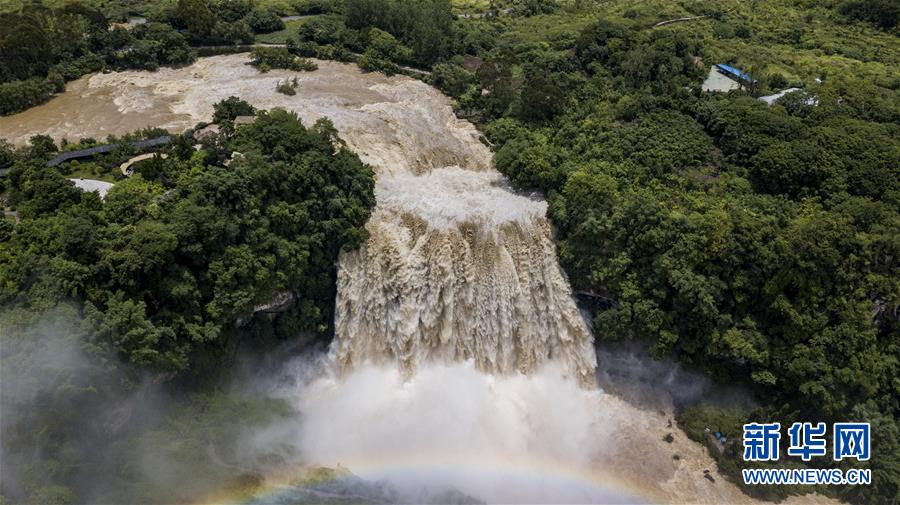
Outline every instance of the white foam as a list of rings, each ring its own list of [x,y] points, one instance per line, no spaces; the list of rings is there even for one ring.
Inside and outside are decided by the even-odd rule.
[[[384,479],[412,493],[419,487],[453,488],[490,503],[633,503],[634,498],[615,488],[612,480],[605,485],[603,475],[586,471],[611,443],[610,409],[602,407],[607,396],[597,390],[582,389],[563,374],[564,367],[550,363],[532,375],[513,374],[502,378],[478,372],[471,361],[445,366],[424,367],[413,379],[405,380],[396,368],[362,364],[343,378],[329,373],[299,388],[289,386],[279,392],[299,410],[302,424],[296,431],[298,448],[304,459],[320,464],[345,467],[358,476],[375,480]]]
[[[545,216],[547,207],[546,202],[515,194],[509,189],[507,181],[496,171],[475,172],[455,167],[448,167],[431,171],[420,176],[406,173],[381,177],[375,187],[380,209],[398,213],[411,213],[425,220],[434,228],[443,229],[455,228],[461,223],[478,223],[483,226],[497,228],[504,224],[516,222],[526,224]]]

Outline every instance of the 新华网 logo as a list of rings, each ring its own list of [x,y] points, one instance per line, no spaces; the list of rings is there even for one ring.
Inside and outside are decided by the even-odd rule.
[[[850,468],[845,470],[840,468],[751,468],[742,470],[744,482],[751,485],[855,485],[871,483],[871,468]],[[871,455],[870,423],[833,423],[831,434],[833,461],[854,459],[860,462],[870,461]],[[780,459],[781,423],[753,423],[743,424],[743,460],[751,462],[772,462]],[[786,452],[787,456],[796,457],[808,462],[814,458],[826,456],[828,452],[827,442],[828,438],[826,423],[795,422],[787,430],[789,444]]]

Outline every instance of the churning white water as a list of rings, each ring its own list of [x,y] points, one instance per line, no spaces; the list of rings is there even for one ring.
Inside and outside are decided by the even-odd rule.
[[[596,457],[615,445],[612,427],[623,420],[610,418],[616,413],[603,408],[601,391],[579,387],[559,366],[550,364],[531,374],[494,375],[478,371],[472,362],[424,366],[411,378],[407,378],[395,367],[364,365],[344,374],[326,374],[300,388],[288,387],[281,391],[303,414],[302,425],[295,431],[302,458],[330,466],[342,465],[357,475],[373,481],[386,480],[413,500],[424,490],[452,489],[488,503],[633,503],[648,500],[615,476],[604,472]]]
[[[302,465],[342,466],[361,477],[386,480],[407,491],[408,502],[430,502],[415,490],[445,488],[488,502],[629,502],[635,500],[720,503],[745,503],[753,501],[723,479],[711,482],[703,478],[705,468],[715,474],[715,463],[704,450],[667,423],[672,408],[647,411],[594,388],[596,360],[592,338],[579,313],[557,261],[544,201],[512,192],[504,178],[491,168],[491,155],[473,126],[455,117],[447,98],[431,87],[412,79],[363,73],[351,65],[319,61],[319,71],[297,74],[281,70],[261,74],[247,64],[246,54],[205,58],[185,68],[92,75],[70,84],[68,92],[46,104],[0,120],[1,134],[18,145],[37,132],[58,138],[122,134],[139,127],[160,126],[179,131],[211,118],[213,104],[233,94],[260,108],[283,107],[297,112],[307,125],[324,116],[332,120],[349,147],[375,168],[377,205],[368,224],[369,238],[359,250],[343,254],[339,264],[336,338],[325,365],[310,376],[307,364],[289,364],[285,369],[299,378],[274,387],[274,393],[291,403],[299,413],[292,425],[254,434],[250,444],[291,446]],[[289,76],[299,78],[297,96],[275,93],[276,83]],[[673,431],[674,441],[663,441]]]
[[[472,171],[459,167],[447,167],[419,173],[391,174],[380,178],[376,193],[378,204],[367,228],[371,236],[362,249],[342,255],[338,279],[336,359],[347,368],[365,362],[396,362],[410,375],[423,363],[453,363],[472,359],[480,370],[505,374],[517,371],[528,374],[549,361],[557,362],[569,376],[585,385],[592,384],[595,359],[591,337],[571,297],[570,289],[557,263],[550,227],[545,217],[546,203],[512,193],[503,178],[494,170]]]

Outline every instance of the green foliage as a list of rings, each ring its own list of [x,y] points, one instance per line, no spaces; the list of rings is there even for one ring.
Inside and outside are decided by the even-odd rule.
[[[268,69],[272,68],[293,70],[298,71],[313,71],[318,68],[316,64],[310,60],[298,57],[291,53],[287,48],[277,47],[254,47],[251,53],[251,63],[259,68],[263,68]]]
[[[433,68],[428,82],[433,85],[449,96],[459,97],[469,90],[471,86],[475,85],[476,81],[475,75],[462,67],[451,63],[438,63]]]
[[[136,42],[131,46],[126,45],[117,48],[116,58],[123,62],[123,66],[130,68],[153,69],[161,65],[182,65],[192,63],[196,56],[192,49],[188,46],[184,37],[169,26],[161,23],[149,23],[139,26],[131,32]]]
[[[183,36],[166,24],[150,23],[129,31],[119,27],[109,31],[106,18],[97,10],[74,3],[54,10],[39,4],[29,4],[19,11],[0,14],[0,25],[8,28],[0,32],[0,114],[11,114],[46,101],[52,94],[64,90],[66,81],[106,68],[119,69],[127,68],[154,69],[161,65],[178,65],[192,62],[195,56]]]
[[[284,29],[285,26],[278,14],[270,10],[255,9],[245,16],[244,20],[255,33],[268,33]]]
[[[844,15],[856,19],[870,22],[886,30],[894,29],[900,22],[900,5],[890,0],[847,0],[840,4],[839,12]]]
[[[539,133],[533,134],[529,133],[507,141],[495,156],[494,162],[498,170],[508,176],[520,187],[552,187],[565,180],[562,151],[553,147],[548,137]]]
[[[218,0],[210,6],[215,10],[217,17],[226,22],[234,22],[246,17],[254,10],[255,2],[252,0]]]
[[[298,43],[290,42],[295,54],[345,61],[351,61],[350,52],[359,54],[357,64],[366,71],[379,71],[390,75],[398,72],[400,65],[428,66],[438,63],[449,55],[453,41],[453,17],[449,0],[351,0],[346,3],[341,14],[318,17],[301,24],[298,33]]]
[[[296,78],[292,80],[279,81],[276,87],[276,91],[283,94],[290,96],[296,95],[296,89],[298,86],[298,82]]]
[[[0,25],[5,26],[0,35],[0,82],[27,79],[34,76],[46,76],[53,65],[66,60],[74,60],[89,54],[92,47],[98,43],[102,43],[107,27],[106,19],[97,11],[86,7],[75,9],[50,9],[40,4],[34,4],[23,7],[22,11],[0,14]]]
[[[815,44],[808,34],[791,32],[777,17],[733,16],[717,2],[689,12],[678,5],[650,2],[613,2],[596,21],[579,11],[459,22],[460,52],[453,62],[475,72],[476,82],[453,85],[461,69],[444,67],[431,79],[457,97],[459,110],[479,122],[496,151],[494,163],[518,188],[544,191],[557,232],[560,259],[576,291],[589,294],[597,337],[648,340],[655,356],[672,356],[726,383],[742,384],[766,402],[755,412],[688,411],[682,414],[689,434],[710,446],[722,472],[735,479],[742,465],[735,447],[718,448],[696,429],[699,422],[734,436],[745,419],[797,420],[888,419],[877,430],[887,440],[877,488],[831,490],[834,494],[857,503],[890,503],[900,488],[896,418],[900,361],[900,320],[888,308],[900,305],[898,258],[900,233],[898,95],[896,72],[879,73],[879,65],[895,65],[896,43],[861,25],[845,31],[824,8],[770,1],[763,8],[841,41],[842,62],[805,52]],[[737,61],[771,87],[804,82],[807,88],[770,106],[742,92],[720,95],[699,92],[710,61]],[[851,56],[847,48],[856,35],[880,49]],[[761,498],[778,499],[802,489],[745,490]],[[653,27],[660,20],[704,14],[713,18]]]
[[[900,254],[900,81],[897,37],[874,28],[897,30],[892,2],[859,0],[822,4],[776,0],[750,2],[607,1],[599,11],[594,3],[511,2],[512,11],[486,17],[454,19],[446,0],[350,0],[331,14],[303,22],[288,47],[254,51],[259,68],[292,68],[299,56],[346,60],[358,53],[361,68],[392,73],[405,64],[432,66],[431,82],[457,99],[458,111],[480,124],[496,151],[494,163],[520,189],[544,191],[558,236],[560,259],[574,288],[603,300],[591,307],[596,337],[645,340],[656,356],[672,356],[722,381],[751,389],[764,403],[753,413],[699,407],[682,412],[681,422],[690,436],[708,445],[722,472],[734,478],[742,465],[735,443],[719,451],[702,431],[707,426],[734,437],[743,420],[869,420],[879,449],[871,463],[874,485],[821,490],[855,503],[892,503],[900,492],[900,384],[899,258]],[[105,201],[75,191],[62,176],[39,166],[57,147],[38,137],[31,148],[0,158],[11,170],[8,184],[23,221],[6,227],[0,247],[0,301],[39,309],[70,298],[85,302],[89,334],[127,360],[161,370],[216,368],[242,335],[285,335],[331,323],[334,259],[341,247],[360,243],[372,198],[371,173],[343,149],[327,122],[307,130],[287,112],[275,111],[205,144],[201,154],[176,156],[113,189]],[[70,12],[65,31],[41,20],[64,15],[33,7],[16,14],[13,35],[0,34],[0,82],[28,84],[0,88],[0,103],[10,112],[43,99],[64,81],[103,65],[144,68],[191,60],[182,35],[159,28],[108,31],[91,15]],[[171,21],[196,42],[223,38],[223,23],[249,23],[251,12],[241,1],[222,9],[184,0]],[[770,106],[739,90],[727,96],[702,93],[699,85],[713,63],[732,62],[758,78],[757,89],[803,86]],[[301,298],[274,322],[252,315],[252,307],[289,288]],[[254,112],[236,100],[216,107],[217,122]],[[747,491],[772,500],[803,489],[760,488]],[[662,20],[696,16],[707,17],[657,27]],[[234,150],[241,153],[226,170],[220,166]],[[66,499],[64,489],[47,488],[47,495]],[[51,478],[34,489],[55,485]]]
[[[511,13],[520,16],[533,16],[543,14],[550,14],[557,10],[559,6],[554,0],[515,0],[512,2]]]
[[[523,119],[537,122],[550,120],[563,110],[565,97],[561,88],[537,69],[533,69],[526,80],[521,91],[521,106],[520,115]]]
[[[211,35],[216,24],[218,17],[214,14],[205,0],[178,0],[174,13],[174,19],[191,33],[200,37],[207,37]]]
[[[212,32],[211,37],[206,43],[222,43],[235,45],[242,44],[251,44],[254,40],[254,34],[252,28],[244,21],[229,22],[217,22]]]
[[[48,84],[46,80],[39,78],[31,78],[31,79],[0,83],[0,115],[8,115],[20,111],[47,101],[55,90]]]
[[[178,0],[164,3],[147,13],[151,20],[163,21],[178,29],[191,44],[204,46],[250,44],[255,40],[254,32],[264,33],[282,29],[284,25],[274,10],[276,5],[255,9],[252,0]]]
[[[308,41],[320,45],[326,45],[338,43],[341,39],[346,28],[341,20],[335,17],[324,16],[315,18],[306,22],[299,27],[298,32],[300,41]]]
[[[340,3],[329,0],[295,0],[292,5],[298,15],[314,15],[327,14],[341,9],[342,5]]]
[[[703,68],[695,64],[694,57],[699,56],[700,44],[696,37],[683,31],[668,29],[645,31],[629,29],[629,25],[601,19],[595,24],[584,30],[575,45],[576,55],[582,66],[590,72],[597,72],[602,67],[631,87],[638,88],[643,86],[666,87],[671,91],[703,75]]]
[[[368,32],[369,42],[368,47],[358,61],[360,68],[367,71],[379,71],[391,76],[399,71],[399,66],[394,62],[408,62],[412,57],[412,50],[402,44],[391,34],[377,28],[373,28]]]
[[[239,116],[251,116],[256,114],[256,109],[247,102],[235,96],[232,96],[215,104],[214,105],[213,123],[218,123],[225,121],[232,121]]]
[[[347,27],[354,30],[362,30],[376,29],[392,34],[405,46],[409,48],[409,54],[404,54],[403,60],[394,60],[398,62],[406,61],[418,64],[432,64],[448,54],[453,18],[450,2],[446,0],[348,0],[345,9],[345,18]],[[372,45],[378,44],[383,36],[375,35],[372,39]],[[383,57],[387,57],[383,47],[374,49]]]
[[[737,441],[743,432],[743,425],[750,413],[739,409],[722,409],[707,405],[696,405],[684,409],[679,416],[679,425],[689,437],[702,442],[712,450],[712,442],[710,438],[713,432],[719,432],[727,438]]]
[[[80,192],[71,183],[56,172],[32,167],[28,167],[22,177],[21,184],[17,187],[20,200],[17,207],[21,215],[28,218],[37,218],[66,209],[78,203],[81,198]]]
[[[276,110],[259,114],[257,121],[205,144],[209,150],[184,158],[174,146],[167,157],[150,160],[157,168],[144,170],[111,189],[104,203],[93,193],[82,193],[56,171],[41,166],[49,147],[36,138],[34,147],[15,162],[11,175],[11,191],[21,219],[0,247],[0,304],[37,309],[70,300],[83,304],[92,339],[131,364],[154,370],[202,375],[220,367],[239,340],[254,335],[255,307],[267,303],[279,293],[292,293],[295,301],[275,337],[295,336],[300,331],[327,333],[332,323],[337,255],[343,247],[357,247],[364,237],[364,225],[374,201],[372,172],[344,147],[332,125],[323,119],[307,130],[294,114]],[[246,103],[234,98],[216,105],[216,116],[224,120],[249,111]],[[235,151],[242,153],[225,168],[218,164]]]
[[[515,99],[517,90],[514,83],[512,73],[513,68],[507,61],[499,60],[488,60],[479,66],[476,72],[477,77],[482,89],[477,98],[473,100],[489,116],[502,116],[508,113],[511,105]]]

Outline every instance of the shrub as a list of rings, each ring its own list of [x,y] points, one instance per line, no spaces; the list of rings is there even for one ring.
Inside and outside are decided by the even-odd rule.
[[[313,42],[320,45],[335,44],[340,40],[342,33],[345,29],[343,24],[337,19],[329,17],[323,17],[309,20],[301,25],[297,31],[300,41]]]
[[[214,105],[214,111],[213,122],[218,123],[225,120],[233,120],[239,116],[244,116],[253,115],[257,112],[255,108],[245,101],[233,96],[219,102]]]
[[[368,50],[358,60],[358,66],[365,71],[372,72],[381,72],[389,76],[396,74],[399,70],[399,66],[389,60],[379,57],[374,51]]]
[[[255,33],[268,33],[284,29],[284,23],[278,15],[274,11],[267,9],[257,9],[252,11],[244,18],[244,22],[248,24]]]
[[[439,63],[434,66],[429,80],[431,84],[437,87],[445,93],[451,96],[458,97],[462,95],[468,88],[476,83],[475,75],[458,65],[447,63]]]
[[[247,23],[242,21],[235,22],[218,22],[213,31],[213,43],[240,44],[251,44],[254,40],[254,36],[253,31]]]
[[[254,47],[251,53],[251,63],[256,66],[262,73],[272,68],[285,69],[300,71],[312,71],[318,68],[315,63],[307,59],[298,57],[290,52],[287,48],[281,47]]]
[[[0,115],[7,115],[12,114],[47,101],[49,99],[54,88],[54,84],[42,78],[35,77],[26,80],[14,81],[0,84]]]
[[[296,89],[298,86],[298,82],[296,78],[292,79],[278,82],[276,89],[277,92],[290,96],[296,95]]]

